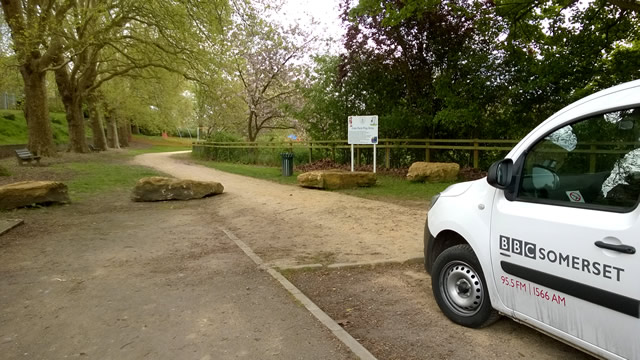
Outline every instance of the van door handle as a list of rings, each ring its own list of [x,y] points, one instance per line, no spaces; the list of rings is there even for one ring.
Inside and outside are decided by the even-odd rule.
[[[622,244],[620,245],[611,244],[600,241],[596,241],[595,244],[597,247],[602,248],[627,254],[634,254],[636,253],[636,249],[634,247]]]

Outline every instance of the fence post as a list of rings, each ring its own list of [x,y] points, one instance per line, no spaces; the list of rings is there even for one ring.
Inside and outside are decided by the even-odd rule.
[[[596,145],[594,144],[593,143],[590,147],[590,152],[591,150],[590,157],[590,163],[589,172],[591,173],[595,173],[596,171]]]
[[[312,153],[313,149],[312,146],[312,142],[309,142],[309,163],[312,163]]]
[[[430,162],[430,143],[428,140],[425,144],[425,162]]]
[[[387,148],[386,146],[385,153],[385,166],[388,170],[390,167],[390,143],[388,142],[386,142]]]
[[[336,162],[335,145],[336,146],[334,142],[332,145],[332,156],[333,162]]]
[[[478,148],[479,144],[477,140],[478,139],[474,140],[473,160],[473,167],[474,169],[478,169],[479,167],[479,150]]]

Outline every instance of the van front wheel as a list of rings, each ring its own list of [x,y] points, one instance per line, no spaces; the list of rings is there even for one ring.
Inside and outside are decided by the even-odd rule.
[[[482,270],[475,254],[469,245],[456,245],[445,250],[437,257],[433,265],[432,278],[432,287],[435,299],[441,310],[451,321],[464,326],[474,328],[480,328],[490,325],[499,319],[499,314],[492,308]]]

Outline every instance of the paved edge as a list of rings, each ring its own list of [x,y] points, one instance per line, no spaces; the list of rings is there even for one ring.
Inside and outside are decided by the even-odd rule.
[[[2,235],[6,233],[12,229],[24,223],[24,219],[3,219],[5,220],[0,220],[0,235]]]
[[[261,268],[264,269],[276,280],[313,315],[359,358],[365,360],[378,360],[371,353],[337,323],[314,303],[296,287],[281,274],[276,270],[263,262],[261,258],[247,245],[230,231],[224,228],[220,228],[239,248],[243,250],[248,257]]]
[[[395,264],[413,264],[420,263],[424,262],[424,257],[409,257],[411,258],[397,259],[388,259],[376,260],[367,262],[353,263],[336,263],[328,265],[327,264],[327,268],[332,269],[340,268],[359,267]]]
[[[305,270],[321,268],[325,267],[329,269],[334,269],[356,267],[366,267],[368,266],[373,267],[378,265],[401,264],[418,264],[424,262],[424,256],[416,256],[418,257],[413,257],[397,259],[384,259],[371,261],[367,262],[349,263],[336,263],[327,265],[319,264],[307,264],[288,266],[274,266],[274,268],[281,271],[294,270]]]

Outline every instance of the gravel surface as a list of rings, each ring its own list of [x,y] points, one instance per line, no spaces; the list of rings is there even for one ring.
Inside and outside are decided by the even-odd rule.
[[[310,271],[289,271],[285,275],[300,289],[379,359],[590,359],[587,355],[532,329],[505,318],[490,327],[478,330],[465,328],[452,323],[440,311],[432,295],[430,278],[424,271],[423,264],[413,264]]]
[[[278,283],[256,265],[218,228],[225,224],[210,215],[219,206],[217,197],[187,202],[132,203],[127,192],[112,192],[83,203],[37,209],[25,209],[1,214],[25,219],[25,223],[0,237],[0,359],[62,359],[67,358],[112,359],[352,359],[353,355]]]
[[[221,196],[215,216],[224,218],[230,229],[266,261],[272,265],[283,267],[316,263],[353,263],[393,259],[408,259],[422,256],[423,249],[422,240],[426,211],[383,202],[358,198],[327,191],[306,189],[295,186],[280,184],[227,173],[191,163],[187,159],[171,157],[169,153],[143,154],[135,158],[136,164],[148,166],[179,178],[222,182],[226,192]]]

